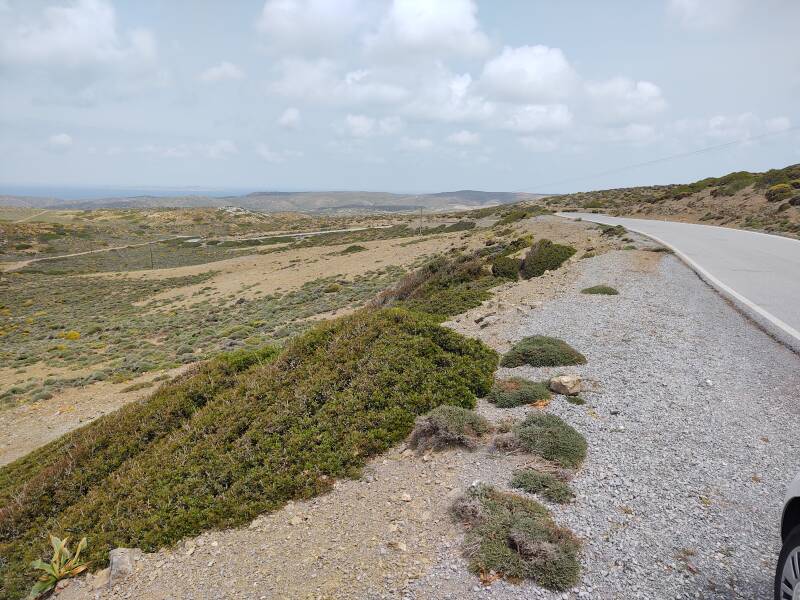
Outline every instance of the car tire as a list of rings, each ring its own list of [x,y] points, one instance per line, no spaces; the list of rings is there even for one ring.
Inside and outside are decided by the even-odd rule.
[[[800,598],[800,526],[796,526],[787,536],[780,552],[776,569],[774,583],[774,600],[795,600]]]

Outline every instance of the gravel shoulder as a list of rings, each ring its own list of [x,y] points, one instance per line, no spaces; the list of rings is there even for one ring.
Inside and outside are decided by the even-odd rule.
[[[571,405],[559,396],[545,409],[560,416],[587,436],[590,456],[572,483],[578,497],[571,505],[550,507],[558,523],[571,527],[585,542],[580,586],[564,594],[553,594],[530,584],[516,585],[502,581],[482,588],[460,557],[461,527],[451,522],[447,510],[454,497],[477,479],[505,488],[514,470],[525,464],[525,456],[501,454],[484,448],[475,452],[453,451],[420,457],[399,448],[371,462],[361,480],[339,482],[330,494],[258,518],[250,527],[207,533],[165,551],[141,557],[134,574],[111,590],[92,590],[90,577],[75,582],[62,591],[61,598],[340,598],[499,599],[548,598],[768,598],[778,543],[778,520],[785,485],[797,469],[799,440],[791,424],[799,420],[800,358],[762,333],[672,256],[636,251],[618,251],[572,263],[561,273],[502,290],[492,302],[450,325],[501,350],[526,335],[545,334],[564,338],[588,357],[587,366],[552,369],[500,369],[498,376],[517,374],[537,379],[564,372],[580,373],[590,386],[584,406]],[[501,411],[481,401],[479,410],[493,420],[526,414],[527,407]],[[580,289],[597,284],[613,285],[620,296],[582,296]],[[480,313],[495,312],[498,318],[482,330],[473,320]]]

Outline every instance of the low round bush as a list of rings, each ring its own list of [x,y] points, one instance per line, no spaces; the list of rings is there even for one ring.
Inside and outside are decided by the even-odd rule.
[[[517,445],[521,449],[568,468],[578,468],[585,458],[587,449],[587,442],[580,433],[557,416],[542,412],[535,412],[528,415],[524,421],[514,427],[512,431]]]
[[[511,368],[526,365],[537,367],[554,366],[567,366],[587,363],[585,356],[560,339],[547,336],[532,336],[525,338],[518,342],[501,358],[500,366]]]
[[[576,249],[571,246],[557,244],[547,239],[542,239],[535,242],[528,251],[521,264],[520,273],[524,279],[541,276],[547,271],[551,271],[557,269],[567,260],[576,253]]]
[[[548,388],[544,383],[531,381],[520,377],[513,377],[508,379],[496,381],[492,388],[487,396],[487,400],[500,408],[508,408],[540,402],[551,398],[551,394]]]
[[[506,256],[502,256],[495,259],[492,263],[492,275],[516,281],[519,276],[520,260],[511,258]]]
[[[409,439],[408,446],[422,452],[429,449],[440,450],[454,446],[461,446],[471,449],[475,448],[480,437],[490,430],[490,425],[488,421],[474,411],[459,406],[447,405],[441,405],[422,417],[418,418],[414,429]]]
[[[538,494],[551,501],[557,503],[568,503],[574,498],[574,494],[570,486],[553,475],[540,472],[534,469],[526,469],[515,474],[511,482],[511,486],[532,494]]]
[[[581,293],[585,294],[604,295],[618,295],[619,291],[614,288],[606,285],[598,285],[583,289]]]
[[[784,183],[783,183],[770,186],[765,193],[766,199],[771,202],[779,202],[785,200],[793,195],[794,191],[791,185]]]
[[[580,567],[579,558],[580,542],[572,532],[557,525],[553,520],[547,508],[535,501],[516,494],[501,491],[487,485],[478,485],[471,488],[455,502],[452,511],[456,518],[468,527],[463,548],[471,571],[479,575],[494,573],[513,580],[531,579],[538,585],[551,590],[565,590],[575,585],[579,579]]]

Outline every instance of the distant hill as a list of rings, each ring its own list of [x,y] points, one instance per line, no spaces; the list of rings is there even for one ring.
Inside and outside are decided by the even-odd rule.
[[[88,210],[104,208],[187,208],[237,206],[258,212],[382,212],[441,211],[465,210],[538,199],[545,195],[537,194],[462,190],[458,191],[413,195],[381,192],[341,191],[309,192],[257,192],[240,196],[215,197],[199,195],[114,197],[86,200],[65,200],[20,196],[0,196],[0,206]]]
[[[758,173],[742,171],[730,173],[721,177],[711,177],[687,184],[636,187],[576,193],[549,197],[545,204],[553,210],[590,210],[617,216],[630,216],[702,223],[750,229],[800,237],[800,164]]]

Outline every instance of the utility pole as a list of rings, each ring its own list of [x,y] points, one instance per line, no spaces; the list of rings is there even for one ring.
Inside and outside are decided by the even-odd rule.
[[[148,247],[150,256],[151,270],[154,270],[154,262],[153,257],[152,244],[148,244]]]

